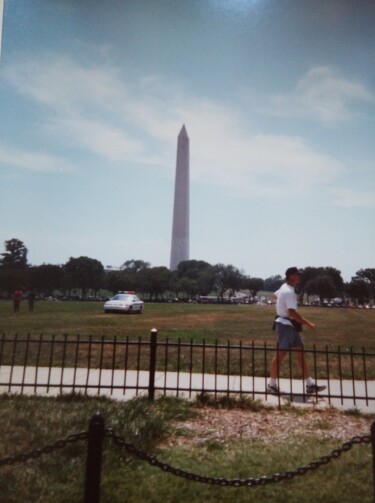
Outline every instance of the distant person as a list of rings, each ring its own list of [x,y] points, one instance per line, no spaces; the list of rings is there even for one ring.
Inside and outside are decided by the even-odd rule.
[[[294,288],[300,282],[301,272],[297,267],[291,267],[286,270],[286,281],[274,295],[277,299],[276,306],[276,311],[277,315],[275,319],[274,328],[277,334],[278,350],[271,363],[271,377],[267,386],[267,391],[276,394],[281,393],[277,381],[281,364],[290,349],[296,350],[298,364],[302,372],[307,394],[317,393],[326,389],[326,386],[318,386],[310,376],[305,356],[303,350],[304,346],[300,334],[303,325],[307,326],[310,330],[315,330],[315,324],[304,318],[297,311],[297,298]]]
[[[19,312],[20,308],[20,303],[22,299],[22,291],[20,290],[15,290],[14,295],[13,293],[14,307],[14,312]]]
[[[35,293],[32,291],[30,291],[28,295],[28,302],[29,312],[32,312],[34,309]]]

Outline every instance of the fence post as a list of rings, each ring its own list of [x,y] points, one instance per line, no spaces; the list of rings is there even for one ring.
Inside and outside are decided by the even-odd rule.
[[[84,503],[100,503],[100,484],[101,472],[102,450],[102,444],[105,432],[105,424],[104,417],[98,412],[92,416],[89,424],[87,453],[86,468],[85,489]]]
[[[372,422],[371,431],[372,450],[373,460],[373,475],[374,493],[374,503],[375,503],[375,421]]]
[[[152,401],[154,400],[155,392],[155,382],[156,360],[157,338],[157,329],[153,328],[151,331],[150,342],[150,351],[149,374],[149,380],[148,395],[148,399]]]

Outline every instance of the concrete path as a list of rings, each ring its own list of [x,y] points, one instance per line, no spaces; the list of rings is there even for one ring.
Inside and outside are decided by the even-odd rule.
[[[226,393],[228,389],[233,393],[242,393],[246,396],[264,401],[274,405],[290,402],[297,404],[315,404],[323,407],[329,405],[343,409],[351,409],[356,408],[363,412],[375,413],[375,381],[359,381],[319,380],[319,384],[327,385],[327,390],[318,396],[312,395],[308,396],[303,393],[303,385],[301,380],[280,379],[280,388],[283,392],[281,396],[270,395],[265,392],[267,379],[263,377],[233,376],[168,372],[156,372],[155,377],[156,396],[161,393],[190,398],[203,391],[210,393]],[[109,397],[120,400],[126,400],[136,396],[147,395],[149,382],[149,371],[143,371],[73,368],[0,366],[0,393],[21,393],[25,395],[33,395],[54,396],[64,393],[79,392],[84,394]],[[341,400],[341,396],[349,397]]]

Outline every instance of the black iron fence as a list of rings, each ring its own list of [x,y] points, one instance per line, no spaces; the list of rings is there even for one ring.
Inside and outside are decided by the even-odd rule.
[[[372,423],[370,435],[357,436],[344,443],[330,453],[308,463],[293,470],[256,477],[227,479],[223,477],[206,476],[188,471],[175,467],[140,449],[115,433],[112,429],[106,429],[104,417],[99,413],[91,417],[88,431],[72,434],[51,444],[22,453],[0,459],[0,466],[11,466],[18,463],[24,463],[64,448],[70,444],[87,440],[87,451],[84,496],[84,503],[100,503],[100,492],[103,444],[105,438],[110,438],[117,447],[136,458],[174,476],[181,477],[194,482],[223,487],[254,487],[277,483],[307,474],[330,463],[359,444],[372,444],[374,493],[375,500],[375,422]]]
[[[155,393],[172,394],[191,397],[195,393],[233,394],[255,398],[268,398],[267,385],[271,360],[278,348],[265,343],[260,345],[252,341],[228,342],[161,339],[154,328],[149,337],[133,339],[103,336],[99,338],[74,336],[35,336],[1,335],[0,340],[0,392],[19,393],[23,394],[38,393],[54,394],[68,392],[77,392],[85,394],[105,394],[114,396],[146,394],[153,400]],[[328,387],[319,397],[334,405],[344,405],[349,401],[354,406],[368,407],[375,403],[375,352],[364,348],[324,346],[320,347],[313,346],[304,349],[311,377]],[[295,361],[294,349],[279,370],[280,395],[277,400],[290,399],[296,401],[306,401],[305,392],[299,369]]]

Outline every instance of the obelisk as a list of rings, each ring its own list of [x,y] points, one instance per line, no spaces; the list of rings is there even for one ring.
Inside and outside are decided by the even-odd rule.
[[[174,199],[173,222],[171,247],[170,270],[176,270],[178,265],[181,261],[189,260],[189,138],[184,124],[178,136],[177,148],[176,169]]]

